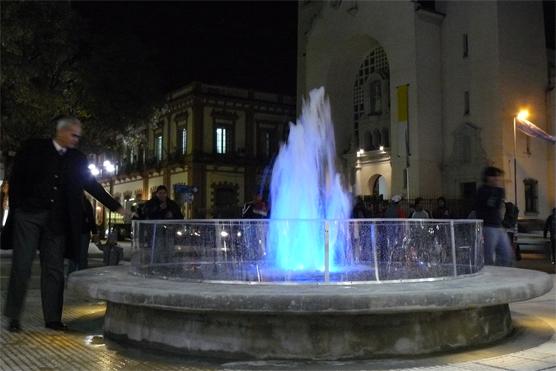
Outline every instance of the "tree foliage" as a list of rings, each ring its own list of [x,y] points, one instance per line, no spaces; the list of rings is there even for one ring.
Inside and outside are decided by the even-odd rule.
[[[72,22],[70,9],[63,3],[50,4],[44,3],[11,2],[2,4],[1,15],[1,51],[2,55],[1,92],[2,124],[3,131],[2,140],[2,149],[13,149],[22,139],[51,133],[49,122],[52,117],[61,112],[77,113],[76,99],[76,87],[79,83],[76,65],[79,52],[75,26]]]
[[[2,131],[1,146],[3,152],[17,148],[20,142],[31,137],[51,135],[53,130],[50,120],[58,114],[72,114],[81,118],[85,124],[84,146],[86,151],[105,151],[118,146],[117,135],[125,132],[126,128],[143,124],[148,120],[154,107],[162,100],[162,93],[157,73],[149,56],[131,30],[114,34],[91,28],[71,7],[70,2],[6,2],[1,7],[1,48],[2,58],[1,89]]]

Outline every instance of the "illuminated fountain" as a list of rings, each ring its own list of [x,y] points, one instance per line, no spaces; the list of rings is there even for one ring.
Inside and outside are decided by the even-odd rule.
[[[303,107],[302,115],[296,125],[290,124],[288,143],[282,145],[274,165],[271,184],[272,220],[346,220],[350,218],[351,210],[350,196],[344,190],[335,166],[336,156],[335,142],[329,102],[325,98],[323,88],[310,92],[309,101]],[[336,223],[327,224],[327,236],[320,231],[321,223],[303,223],[270,223],[269,242],[276,254],[273,262],[278,268],[288,271],[321,271],[328,267],[324,267],[325,242],[331,255],[330,266],[333,270],[342,265],[342,254],[348,242],[346,229]]]
[[[482,224],[475,220],[427,220],[349,219],[351,204],[335,166],[335,146],[329,105],[322,89],[311,92],[297,125],[291,124],[288,145],[283,145],[274,166],[271,184],[272,220],[208,220],[134,221],[134,254],[130,267],[110,267],[76,272],[70,276],[69,286],[107,302],[104,331],[108,337],[195,354],[266,359],[344,359],[423,354],[488,343],[503,338],[512,330],[508,303],[538,296],[550,290],[553,281],[544,273],[497,267],[483,267]]]

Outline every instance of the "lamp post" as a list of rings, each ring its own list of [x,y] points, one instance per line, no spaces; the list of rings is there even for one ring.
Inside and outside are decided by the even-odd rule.
[[[115,171],[115,166],[111,161],[107,160],[106,159],[103,163],[103,167],[106,174],[109,174],[110,178],[110,183],[109,190],[111,196],[113,193],[114,183],[114,179],[113,175]],[[109,210],[108,215],[108,232],[107,239],[110,241],[112,225],[111,210]]]
[[[513,125],[514,157],[513,162],[514,184],[514,204],[516,209],[518,208],[517,181],[517,146],[516,123],[516,118],[522,120],[526,120],[530,113],[526,110],[521,110],[517,115],[513,117]],[[516,225],[517,227],[517,222]]]

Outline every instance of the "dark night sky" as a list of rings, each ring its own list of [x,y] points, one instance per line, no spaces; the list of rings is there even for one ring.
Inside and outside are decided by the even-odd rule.
[[[151,54],[162,78],[162,82],[166,91],[178,88],[192,81],[199,81],[296,95],[297,3],[292,1],[270,2],[207,2],[73,2],[73,6],[95,32],[136,34]],[[143,49],[136,53],[145,53]]]
[[[185,1],[181,2],[72,2],[73,6],[95,32],[111,34],[133,33],[138,36],[147,50],[137,50],[137,53],[149,53],[162,79],[162,86],[165,91],[176,89],[194,80],[209,83],[257,89],[296,95],[296,61],[297,3],[293,1],[248,1],[243,2],[231,1],[222,2],[206,1],[202,2]],[[544,5],[547,46],[554,48],[554,2],[545,0]]]

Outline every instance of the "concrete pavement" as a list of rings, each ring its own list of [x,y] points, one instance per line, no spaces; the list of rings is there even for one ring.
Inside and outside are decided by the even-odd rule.
[[[556,289],[540,297],[524,302],[510,304],[515,330],[512,335],[493,345],[426,357],[414,358],[383,359],[370,361],[330,362],[254,361],[205,359],[158,352],[115,343],[103,338],[102,327],[105,306],[103,302],[87,301],[72,295],[65,295],[64,321],[69,325],[71,331],[63,333],[45,329],[43,325],[39,289],[31,288],[29,292],[24,316],[22,322],[23,332],[14,334],[5,330],[6,320],[2,317],[0,335],[0,370],[295,370],[303,369],[312,370],[492,370],[556,370]],[[9,255],[4,252],[0,254],[1,300],[5,299],[5,282],[9,273]],[[528,264],[526,256],[520,264],[551,272],[553,267],[533,257]],[[92,255],[91,266],[102,265],[101,257]],[[34,267],[33,276],[40,274],[38,267]],[[556,282],[554,274],[551,278]]]

